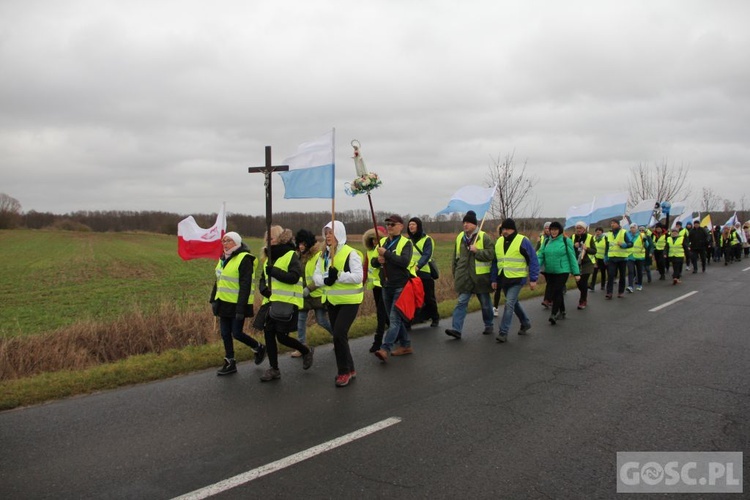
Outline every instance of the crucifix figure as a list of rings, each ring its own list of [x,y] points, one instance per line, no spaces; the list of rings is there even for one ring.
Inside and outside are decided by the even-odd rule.
[[[290,166],[286,165],[273,166],[271,158],[271,146],[265,146],[265,165],[261,167],[248,167],[248,173],[263,173],[265,177],[265,195],[266,205],[265,210],[267,241],[267,248],[269,253],[268,258],[270,260],[272,211],[272,173],[277,172],[288,171]]]

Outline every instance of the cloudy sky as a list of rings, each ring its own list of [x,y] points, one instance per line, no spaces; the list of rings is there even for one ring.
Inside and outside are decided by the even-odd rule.
[[[0,190],[20,200],[24,211],[161,210],[186,214],[215,212],[224,200],[230,213],[263,214],[264,206],[262,175],[247,173],[247,167],[264,163],[264,147],[271,144],[276,162],[294,153],[297,146],[336,127],[337,211],[368,208],[366,198],[346,196],[343,184],[355,177],[350,140],[359,139],[369,169],[378,173],[385,184],[372,195],[377,210],[434,215],[463,184],[486,184],[491,158],[515,153],[516,162],[538,179],[534,191],[544,216],[563,216],[567,208],[602,194],[626,190],[630,167],[667,162],[688,167],[695,200],[703,186],[739,203],[750,182],[750,1],[500,1],[216,0],[212,1],[0,0]],[[274,178],[274,207],[276,211],[328,210],[329,200],[284,200],[281,179]]]

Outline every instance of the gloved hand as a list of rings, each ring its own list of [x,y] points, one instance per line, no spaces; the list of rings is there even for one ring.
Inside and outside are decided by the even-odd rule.
[[[335,267],[330,267],[328,271],[328,275],[324,280],[324,284],[328,286],[332,286],[337,280],[338,275],[338,271]]]
[[[274,272],[275,267],[271,265],[267,264],[266,267],[266,274],[268,277],[272,277]]]
[[[624,249],[627,248],[628,248],[628,247],[627,243],[622,243],[621,242],[620,247]]]
[[[243,313],[238,313],[236,314],[235,315],[235,320],[238,321],[244,321],[245,317]]]
[[[310,291],[308,287],[305,287],[303,290],[303,297],[308,298],[310,294]]]
[[[262,296],[266,298],[270,298],[271,294],[271,291],[266,284],[264,280],[261,280],[261,282],[259,286],[259,292]]]
[[[215,302],[211,302],[211,304],[212,312],[214,316],[218,316],[219,310],[219,305],[218,301],[213,301]]]

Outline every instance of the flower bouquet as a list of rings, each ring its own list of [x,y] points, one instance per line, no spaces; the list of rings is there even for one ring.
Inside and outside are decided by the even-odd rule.
[[[349,195],[354,196],[365,193],[369,194],[374,189],[382,185],[382,182],[376,173],[372,172],[369,172],[357,178],[347,185],[346,191]]]

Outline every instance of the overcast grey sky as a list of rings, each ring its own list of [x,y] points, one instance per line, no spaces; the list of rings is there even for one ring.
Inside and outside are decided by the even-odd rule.
[[[512,153],[538,180],[534,191],[542,206],[540,215],[563,216],[567,208],[599,194],[625,190],[630,167],[667,161],[690,167],[693,192],[709,186],[721,196],[738,202],[750,183],[750,1],[420,1],[218,0],[212,1],[0,0],[0,190],[20,200],[24,211],[159,210],[188,214],[215,212],[224,200],[230,213],[263,214],[264,207],[262,175],[247,173],[247,167],[264,164],[264,145],[272,145],[276,163],[295,152],[297,146],[336,127],[336,210],[367,209],[367,199],[347,197],[342,185],[356,177],[349,142],[358,138],[369,169],[378,173],[385,184],[372,195],[377,210],[430,215],[445,207],[452,192],[467,184],[485,184],[490,157]],[[276,211],[329,210],[330,200],[284,200],[281,179],[274,176],[274,207]]]

